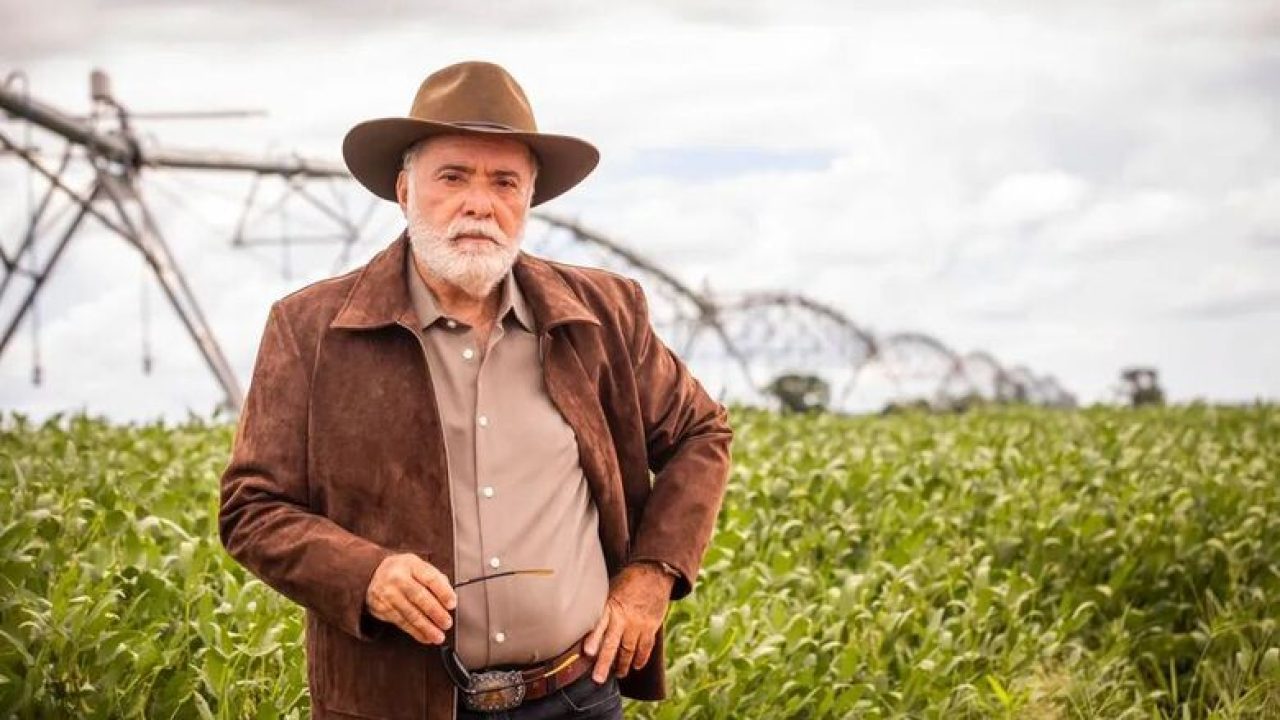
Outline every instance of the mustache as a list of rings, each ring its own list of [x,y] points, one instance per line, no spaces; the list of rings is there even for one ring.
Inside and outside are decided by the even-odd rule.
[[[448,240],[454,240],[462,236],[479,236],[487,238],[491,241],[505,244],[509,241],[506,233],[492,220],[485,221],[472,219],[461,219],[451,223],[445,235]]]

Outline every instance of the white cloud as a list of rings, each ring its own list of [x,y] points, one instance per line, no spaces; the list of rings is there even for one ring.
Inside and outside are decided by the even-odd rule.
[[[1078,178],[1065,173],[1051,172],[1017,173],[1001,180],[984,198],[980,213],[985,224],[998,227],[1014,226],[1046,220],[1076,210],[1087,195],[1087,185]]]

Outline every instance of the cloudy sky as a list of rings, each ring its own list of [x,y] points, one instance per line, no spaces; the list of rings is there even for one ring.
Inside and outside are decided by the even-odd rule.
[[[527,90],[543,129],[586,137],[602,148],[602,166],[584,185],[546,206],[635,247],[689,284],[729,295],[759,289],[804,291],[878,333],[910,330],[930,333],[958,350],[985,349],[1006,363],[1053,375],[1086,402],[1110,399],[1121,366],[1155,365],[1171,398],[1237,401],[1280,396],[1280,9],[1274,1],[1188,2],[961,3],[678,1],[618,4],[587,1],[480,3],[410,2],[0,2],[0,72],[23,71],[34,96],[76,114],[88,111],[87,76],[97,66],[112,74],[115,97],[136,112],[241,108],[267,112],[246,120],[136,122],[148,142],[266,154],[294,152],[337,160],[342,134],[360,119],[403,114],[424,75],[459,59],[489,59],[508,67]],[[37,345],[28,321],[0,357],[0,407],[38,415],[82,408],[127,420],[210,412],[221,393],[134,252],[109,234],[89,230],[74,241],[40,298]],[[334,247],[294,253],[284,278],[278,250],[233,251],[228,246],[248,179],[152,172],[141,182],[217,336],[245,384],[270,301],[336,269]],[[17,247],[27,206],[27,177],[20,163],[0,158],[0,244]],[[387,204],[345,268],[363,261],[395,235],[397,216]],[[155,371],[141,375],[142,303],[148,302]],[[0,318],[11,318],[21,280],[0,299]],[[45,382],[30,383],[37,347]],[[9,121],[0,131],[20,139],[23,127]]]

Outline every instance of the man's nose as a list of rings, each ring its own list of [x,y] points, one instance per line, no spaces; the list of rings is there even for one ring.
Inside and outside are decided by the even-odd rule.
[[[494,199],[492,194],[483,182],[471,182],[465,192],[463,211],[466,216],[483,218],[491,216],[493,212]]]

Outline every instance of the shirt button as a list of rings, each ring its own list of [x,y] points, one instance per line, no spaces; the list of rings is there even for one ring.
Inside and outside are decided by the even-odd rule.
[[[489,563],[492,568],[496,569],[500,567],[501,563],[499,558],[495,556],[490,559]]]
[[[484,497],[488,498],[492,498],[495,493],[494,488],[490,486],[486,486],[481,491]]]
[[[486,415],[480,415],[477,420],[479,427],[486,427],[490,424]]]
[[[505,642],[505,633],[499,631],[494,634],[494,641],[497,643],[501,643]]]
[[[469,360],[473,358],[475,354],[473,348],[467,348],[462,351],[462,356],[465,360]]]

